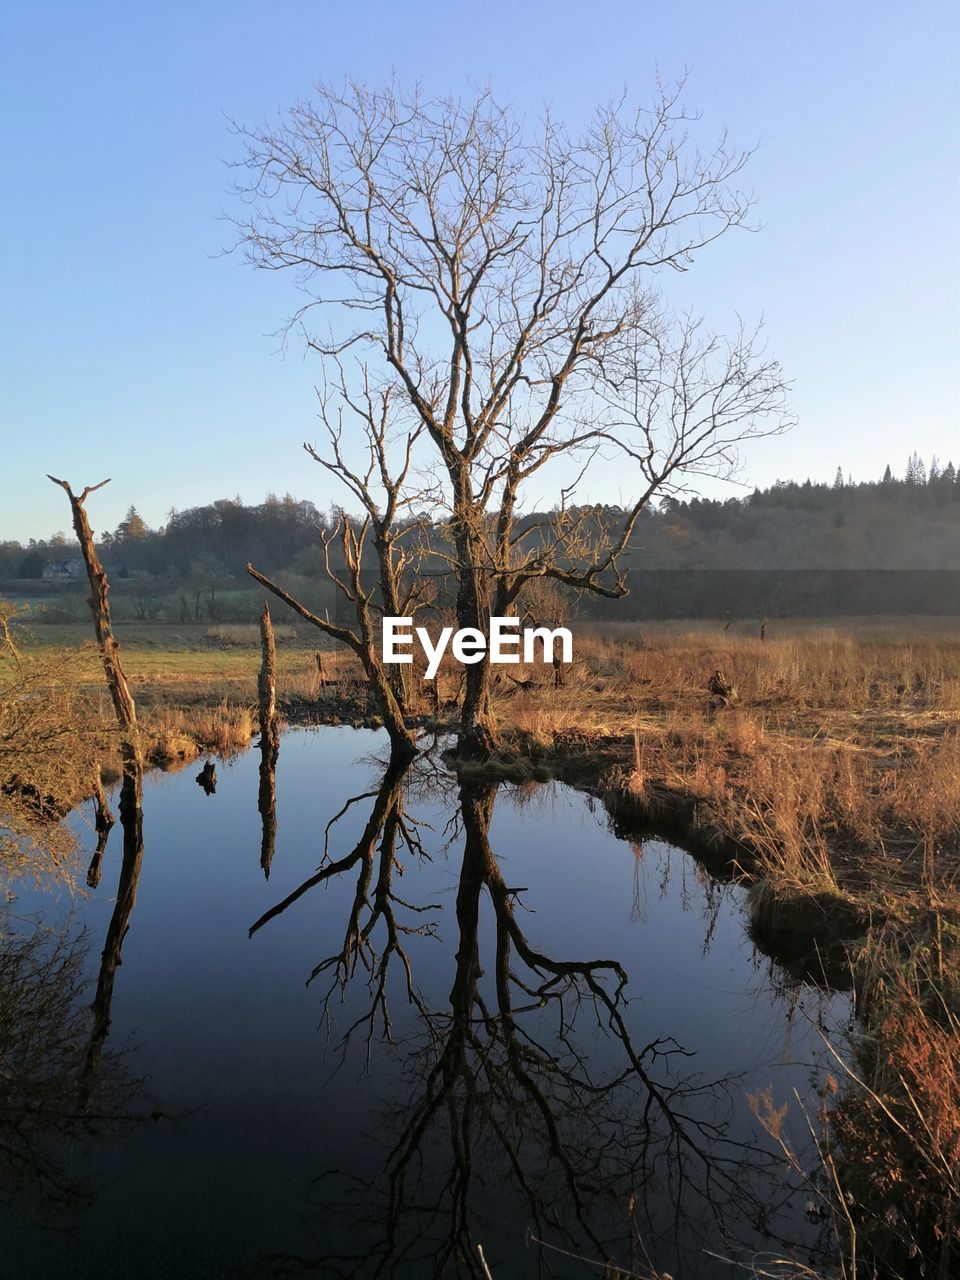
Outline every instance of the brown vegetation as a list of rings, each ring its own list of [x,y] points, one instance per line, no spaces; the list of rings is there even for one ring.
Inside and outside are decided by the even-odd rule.
[[[9,651],[0,656],[0,858],[0,882],[21,873],[72,875],[75,843],[59,820],[94,789],[98,760],[116,748],[116,725],[101,717],[98,704],[85,693],[78,678],[82,665],[77,652],[52,650],[39,655],[20,653],[15,661]]]
[[[943,630],[917,636],[905,630],[862,635],[805,629],[761,642],[756,636],[733,636],[719,627],[684,633],[670,627],[603,632],[579,638],[573,674],[550,698],[503,689],[498,709],[516,747],[571,762],[580,756],[594,769],[605,760],[608,784],[654,813],[685,797],[697,803],[698,823],[719,830],[741,849],[745,870],[758,868],[785,889],[843,892],[882,905],[908,897],[916,904],[925,901],[930,882],[953,888],[960,852],[960,637]],[[720,669],[739,695],[733,706],[711,694],[711,674]]]

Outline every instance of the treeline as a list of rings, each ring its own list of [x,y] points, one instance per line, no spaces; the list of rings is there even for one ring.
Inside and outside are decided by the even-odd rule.
[[[645,522],[631,562],[648,568],[857,570],[862,569],[960,569],[960,479],[952,462],[941,467],[935,459],[928,468],[914,453],[901,480],[888,467],[879,481],[856,483],[839,472],[832,485],[810,482],[778,482],[743,499],[667,501]]]
[[[960,568],[960,479],[953,464],[926,463],[913,454],[901,479],[888,467],[880,480],[857,483],[838,472],[833,484],[788,481],[725,500],[666,498],[642,517],[624,562],[632,577],[643,571],[768,570],[950,570]],[[231,615],[221,601],[249,582],[244,572],[248,561],[270,575],[284,578],[319,602],[334,598],[324,578],[322,538],[336,526],[337,514],[287,495],[247,507],[237,497],[170,514],[162,529],[150,529],[132,506],[118,528],[98,539],[101,556],[114,583],[127,583],[140,594],[140,615],[187,620]],[[80,568],[77,543],[59,534],[46,541],[0,544],[0,578],[24,582],[44,578],[69,584]],[[588,508],[584,525],[615,527],[623,512],[615,506]],[[531,542],[548,534],[553,513],[531,513],[523,522]],[[630,600],[601,605],[603,616],[637,616]],[[433,526],[428,533],[435,547],[445,542],[442,526]],[[441,575],[443,562],[437,556],[434,568]]]
[[[98,551],[106,567],[121,579],[132,576],[185,579],[195,577],[223,581],[241,577],[249,560],[275,567],[293,567],[299,555],[304,557],[304,568],[312,568],[319,537],[328,523],[312,502],[295,500],[289,493],[282,500],[271,495],[259,506],[246,506],[238,499],[221,499],[211,504],[181,512],[171,511],[163,528],[151,530],[133,506],[115,531],[102,534],[97,540]],[[0,574],[5,577],[38,578],[47,570],[79,560],[79,546],[59,533],[47,541],[31,541],[26,549],[14,542],[0,543]]]

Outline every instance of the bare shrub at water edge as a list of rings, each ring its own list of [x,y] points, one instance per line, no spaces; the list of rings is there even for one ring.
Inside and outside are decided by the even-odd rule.
[[[3,1101],[0,1107],[0,1200],[19,1199],[34,1214],[45,1216],[84,1206],[91,1192],[76,1175],[73,1145],[84,1136],[134,1119],[127,1109],[139,1085],[127,1071],[120,1052],[103,1054],[94,1092],[82,1106],[80,1082],[83,1075],[89,1035],[89,1013],[86,1006],[88,957],[86,940],[68,916],[51,925],[15,916],[9,906],[0,909],[0,1072],[3,1082]]]
[[[98,709],[83,690],[79,677],[88,657],[81,651],[56,651],[42,655],[22,654],[18,665],[9,655],[0,656],[0,876],[9,877],[25,873],[70,875],[77,841],[61,823],[62,816],[92,793],[99,759],[116,753],[115,726],[101,720]]]

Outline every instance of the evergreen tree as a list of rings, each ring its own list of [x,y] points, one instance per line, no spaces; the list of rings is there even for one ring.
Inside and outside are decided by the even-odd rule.
[[[114,536],[117,541],[136,540],[142,540],[148,535],[149,529],[146,523],[137,511],[135,507],[131,505],[124,520],[117,527]]]

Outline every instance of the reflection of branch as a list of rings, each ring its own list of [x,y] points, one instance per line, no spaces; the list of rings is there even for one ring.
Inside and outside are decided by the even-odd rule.
[[[109,807],[103,785],[101,766],[97,764],[94,773],[95,827],[98,837],[97,846],[87,871],[87,885],[92,889],[97,888],[100,881],[102,860],[110,832],[115,822],[115,818]]]
[[[392,879],[397,863],[398,844],[402,840],[410,851],[422,852],[417,834],[403,814],[402,776],[390,785],[390,792],[384,810],[376,878],[371,901],[369,889],[374,869],[373,845],[369,845],[362,865],[343,946],[339,953],[328,957],[315,966],[308,981],[333,968],[335,976],[325,998],[325,1005],[336,989],[344,989],[360,961],[369,973],[368,984],[372,997],[369,1011],[357,1019],[346,1031],[343,1042],[345,1047],[354,1031],[363,1023],[368,1026],[367,1047],[368,1058],[378,1014],[386,1039],[391,1040],[391,1026],[386,995],[387,979],[391,960],[397,956],[402,967],[408,1001],[423,1012],[423,1005],[414,984],[410,961],[401,940],[403,935],[432,935],[433,927],[430,923],[415,926],[398,923],[394,903],[418,914],[440,909],[434,902],[420,907],[399,898],[392,890]],[[372,940],[376,926],[382,919],[386,932],[386,940],[378,955]],[[368,917],[360,924],[365,909]]]
[[[314,966],[307,983],[332,970],[334,977],[324,999],[325,1008],[334,991],[344,989],[361,964],[367,973],[371,996],[370,1010],[349,1028],[344,1037],[344,1046],[361,1023],[368,1026],[368,1048],[379,1021],[385,1036],[390,1039],[390,1022],[386,992],[388,971],[392,960],[398,958],[404,973],[408,999],[420,1009],[421,1003],[415,988],[409,959],[402,943],[403,934],[429,934],[433,928],[428,924],[413,926],[398,923],[394,904],[418,913],[439,909],[433,904],[419,906],[403,901],[392,890],[392,879],[401,842],[412,852],[423,855],[417,831],[404,812],[403,789],[411,761],[393,752],[377,792],[366,792],[347,800],[325,828],[324,865],[283,900],[258,919],[250,929],[250,936],[317,885],[357,868],[357,882],[341,948]],[[355,804],[371,797],[375,802],[358,842],[347,856],[330,862],[328,849],[331,830],[339,819]],[[383,922],[387,937],[379,956],[372,938],[379,921]]]

